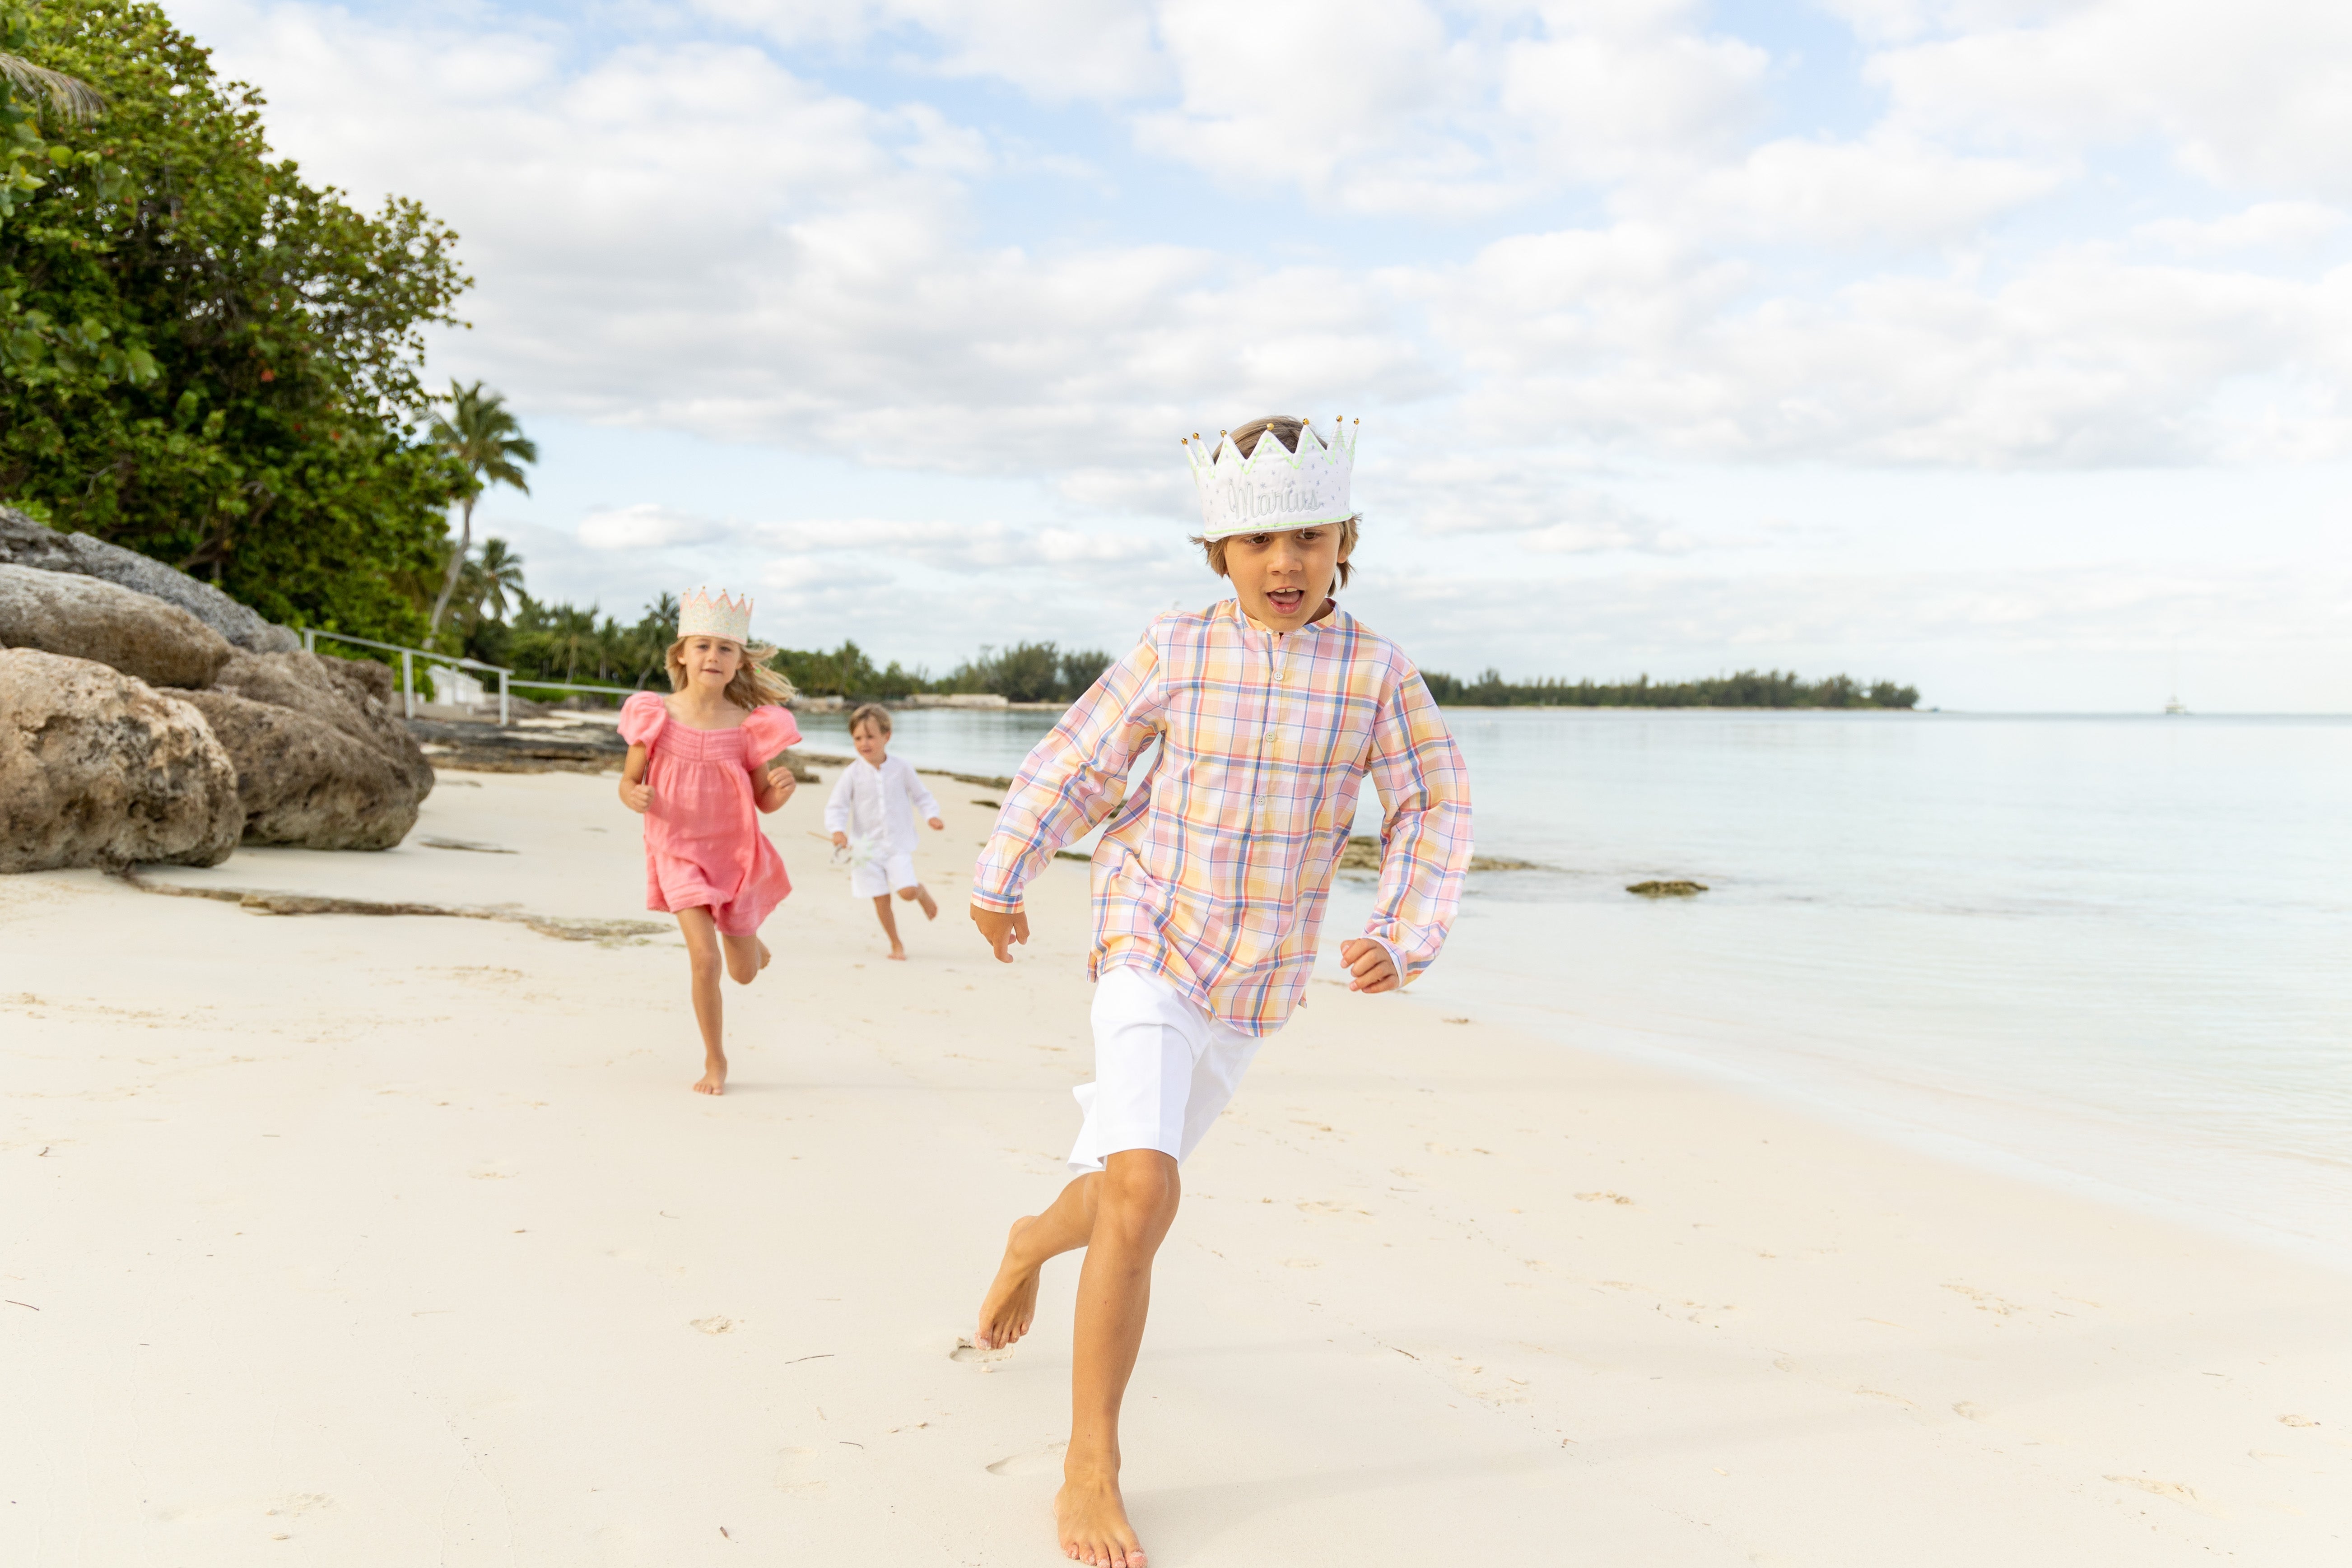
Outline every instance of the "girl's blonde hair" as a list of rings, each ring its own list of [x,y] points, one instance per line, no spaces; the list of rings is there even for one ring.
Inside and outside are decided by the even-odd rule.
[[[728,700],[748,710],[762,706],[788,704],[795,695],[794,688],[784,676],[766,665],[778,652],[773,647],[755,645],[741,647],[741,663],[723,691]],[[665,653],[665,664],[673,690],[683,691],[687,684],[682,651],[687,638],[676,638]]]

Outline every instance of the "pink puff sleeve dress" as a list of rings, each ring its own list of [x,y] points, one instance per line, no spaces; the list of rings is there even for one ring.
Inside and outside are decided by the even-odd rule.
[[[653,794],[643,825],[647,867],[647,909],[669,913],[701,906],[711,910],[719,931],[726,935],[750,936],[792,889],[781,856],[758,824],[756,799],[762,767],[802,737],[789,710],[771,705],[752,710],[738,729],[698,731],[673,720],[659,694],[641,691],[625,700],[619,732],[632,745],[644,744],[650,752],[644,778]]]

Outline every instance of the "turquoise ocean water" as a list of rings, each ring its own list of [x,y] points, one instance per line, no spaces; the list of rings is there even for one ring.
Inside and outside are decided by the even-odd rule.
[[[1565,1042],[1723,1078],[1937,1152],[2124,1201],[2352,1268],[2352,718],[1448,710],[1471,767],[1479,850],[1542,863],[1546,870],[1475,876],[1448,952],[1414,991],[1425,1005],[1523,1026]],[[900,714],[896,749],[922,766],[1010,774],[1055,714],[927,711]],[[1361,921],[1370,882],[1344,876],[1334,894],[1327,946]],[[1622,889],[1649,877],[1693,878],[1711,889],[1699,899],[1650,902]],[[811,745],[847,749],[838,721],[809,715]]]

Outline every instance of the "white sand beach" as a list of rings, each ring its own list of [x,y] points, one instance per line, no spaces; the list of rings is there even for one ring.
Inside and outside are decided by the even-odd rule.
[[[1085,868],[1057,864],[1032,896],[1036,938],[1011,969],[993,964],[960,913],[989,790],[933,779],[950,822],[918,860],[945,907],[936,926],[901,906],[912,962],[887,964],[871,912],[814,838],[825,789],[808,785],[769,825],[799,887],[767,929],[774,967],[728,1000],[734,1081],[723,1100],[688,1092],[699,1064],[679,940],[477,919],[269,914],[74,871],[0,879],[0,1562],[14,1565],[1051,1563],[1075,1258],[1049,1267],[1037,1332],[1008,1354],[958,1353],[1009,1222],[1056,1191],[1087,1071]],[[1273,1563],[1946,1564],[2309,1563],[2342,1560],[2352,1534],[2352,1279],[2140,1215],[1945,1163],[1697,1082],[1320,983],[1192,1163],[1128,1409],[1128,1498],[1155,1568]],[[449,773],[405,846],[379,854],[243,849],[216,869],[151,871],[157,884],[473,907],[572,921],[645,921],[641,851],[609,776]]]

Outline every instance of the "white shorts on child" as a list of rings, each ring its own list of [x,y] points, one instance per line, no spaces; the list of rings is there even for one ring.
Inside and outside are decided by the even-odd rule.
[[[898,889],[915,887],[917,882],[910,852],[898,852],[851,868],[853,895],[871,898],[885,896]]]
[[[1067,1162],[1073,1171],[1100,1171],[1108,1153],[1136,1149],[1155,1149],[1181,1161],[1189,1155],[1232,1098],[1262,1042],[1206,1012],[1153,973],[1117,967],[1099,975],[1090,1014],[1096,1049],[1096,1081],[1073,1089],[1085,1120]]]

